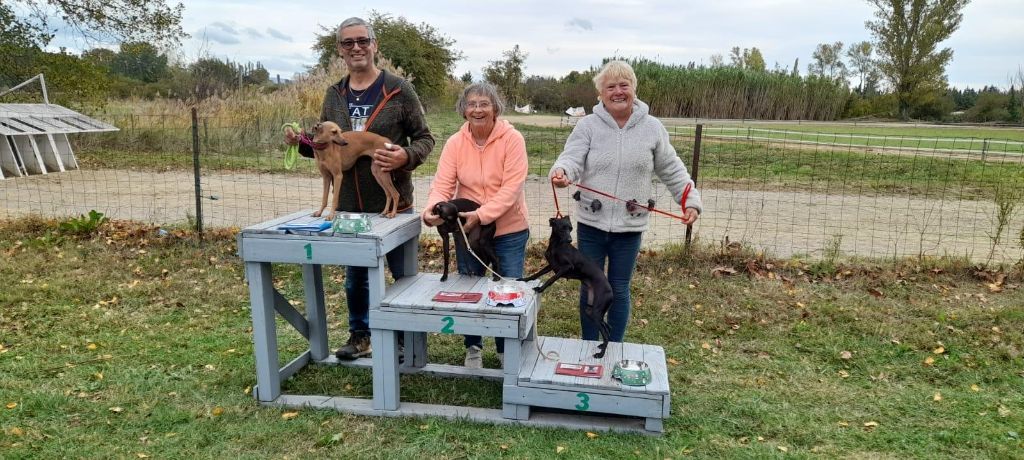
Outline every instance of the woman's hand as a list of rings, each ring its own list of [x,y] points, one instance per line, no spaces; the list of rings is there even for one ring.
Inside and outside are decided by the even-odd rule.
[[[699,213],[696,208],[686,208],[684,212],[682,222],[687,225],[694,223],[699,217]]]
[[[563,168],[557,168],[554,175],[551,179],[552,184],[559,188],[563,188],[567,187],[571,183],[567,177]]]
[[[443,222],[442,218],[436,214],[424,214],[422,217],[423,222],[429,227],[433,227],[439,225]]]
[[[476,211],[472,211],[470,212],[460,212],[459,215],[460,217],[465,219],[466,221],[463,225],[464,231],[468,232],[476,226],[480,224],[480,219]]]

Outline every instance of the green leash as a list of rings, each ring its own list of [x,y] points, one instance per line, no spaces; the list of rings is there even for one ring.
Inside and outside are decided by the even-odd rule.
[[[293,169],[299,155],[299,149],[298,144],[294,145],[289,145],[285,153],[284,160],[284,167],[289,170]],[[301,134],[301,126],[296,122],[289,123],[285,123],[282,127],[282,129],[286,134],[289,130],[300,136]]]

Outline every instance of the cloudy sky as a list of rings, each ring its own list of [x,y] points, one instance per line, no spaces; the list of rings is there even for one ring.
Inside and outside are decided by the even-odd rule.
[[[261,61],[274,77],[289,78],[317,61],[310,48],[321,26],[333,27],[349,16],[367,16],[371,10],[405,17],[413,23],[427,22],[453,40],[466,57],[456,65],[455,76],[470,71],[478,78],[483,67],[517,44],[528,53],[526,72],[530,75],[562,76],[572,70],[582,70],[599,64],[606,56],[644,57],[671,64],[707,63],[714,53],[727,57],[732,46],[760,48],[769,68],[776,63],[790,69],[797,57],[803,74],[817,43],[841,41],[845,44],[871,39],[863,23],[874,18],[872,6],[861,0],[693,0],[487,1],[409,0],[366,3],[321,0],[294,2],[258,0],[184,0],[183,29],[192,36],[184,42],[180,52],[187,62],[204,53],[239,61]],[[973,0],[966,8],[960,29],[944,45],[954,49],[954,59],[947,69],[950,85],[978,87],[988,84],[1008,87],[1010,77],[1024,67],[1024,4],[1019,0]]]

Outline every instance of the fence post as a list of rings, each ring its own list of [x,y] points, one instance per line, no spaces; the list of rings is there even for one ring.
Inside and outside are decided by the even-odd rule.
[[[193,152],[194,183],[196,216],[196,229],[199,240],[202,241],[203,237],[202,195],[201,192],[199,155],[200,151],[199,134],[197,107],[191,108],[192,128]]]
[[[983,143],[982,147],[981,158],[983,162],[986,160],[986,156],[988,147],[988,142],[990,141],[986,138],[987,139],[983,139]]]
[[[699,169],[700,155],[703,124],[696,124],[693,151],[691,163],[691,178],[694,183],[694,188],[696,188]],[[692,239],[692,224],[687,225],[685,236],[685,247],[689,249]],[[685,203],[681,203],[682,211],[685,215]]]

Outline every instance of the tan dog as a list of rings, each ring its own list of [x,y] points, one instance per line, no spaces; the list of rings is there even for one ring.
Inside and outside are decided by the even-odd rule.
[[[328,195],[333,185],[333,198],[330,209],[324,219],[332,220],[338,207],[342,180],[342,173],[351,169],[359,157],[365,156],[372,157],[376,149],[390,149],[389,139],[375,133],[363,131],[355,131],[343,132],[336,123],[325,121],[316,125],[313,130],[314,134],[312,141],[316,162],[323,178],[323,191],[321,208],[312,215],[317,218],[322,215],[328,204]],[[384,172],[375,162],[371,167],[371,172],[386,194],[385,208],[381,215],[391,218],[395,216],[398,210],[399,193],[393,183],[390,172]]]

